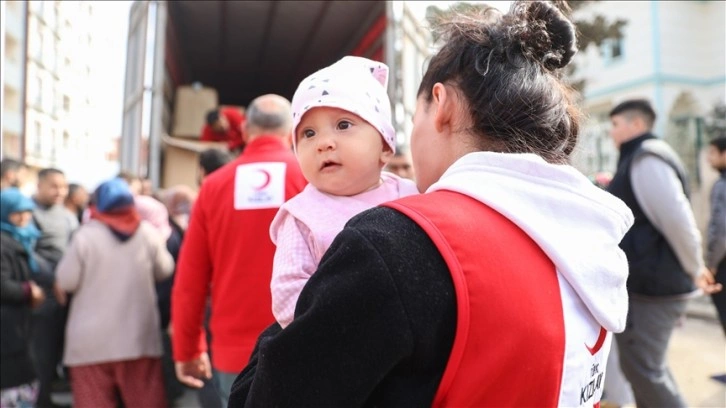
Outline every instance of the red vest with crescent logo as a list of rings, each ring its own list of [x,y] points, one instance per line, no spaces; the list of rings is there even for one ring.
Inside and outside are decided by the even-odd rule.
[[[430,237],[448,265],[454,285],[457,303],[457,325],[454,342],[446,368],[433,403],[434,407],[509,407],[558,406],[565,356],[565,326],[558,275],[555,266],[535,242],[511,221],[479,201],[462,194],[448,191],[437,191],[428,194],[404,198],[384,205],[400,211],[416,222]]]

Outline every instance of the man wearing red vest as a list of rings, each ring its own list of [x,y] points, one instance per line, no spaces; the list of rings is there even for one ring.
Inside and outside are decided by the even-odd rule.
[[[269,226],[280,205],[300,192],[307,185],[291,148],[291,117],[289,101],[277,95],[263,95],[250,103],[245,131],[247,145],[242,155],[205,179],[194,207],[180,256],[172,298],[172,344],[177,376],[183,383],[196,388],[203,386],[201,379],[212,377],[202,322],[207,297],[211,290],[212,311],[210,325],[212,336],[212,363],[225,407],[233,380],[246,364],[260,332],[274,321],[271,309],[270,279],[275,248],[269,237]]]
[[[241,152],[245,144],[242,133],[242,130],[245,125],[245,116],[239,109],[231,107],[224,107],[215,109],[209,112],[206,117],[206,124],[202,130],[201,141],[209,141],[213,142],[226,141],[230,151],[237,153]]]

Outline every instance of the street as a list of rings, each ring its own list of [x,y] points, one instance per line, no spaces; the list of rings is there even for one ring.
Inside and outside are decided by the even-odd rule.
[[[717,320],[715,310],[712,305],[710,299],[703,297],[692,300],[689,306],[688,313],[674,333],[669,350],[669,357],[671,368],[689,407],[700,408],[726,408],[726,384],[720,383],[710,378],[714,374],[726,374],[726,338]],[[196,391],[188,390],[183,397],[176,401],[174,408],[200,408]],[[70,393],[53,395],[55,401],[68,403],[72,401]]]
[[[710,378],[714,374],[726,374],[726,342],[723,331],[716,319],[715,310],[709,299],[704,297],[695,299],[691,302],[688,313],[681,326],[676,329],[670,345],[669,354],[670,367],[686,400],[690,407],[726,407],[726,384],[720,383]]]

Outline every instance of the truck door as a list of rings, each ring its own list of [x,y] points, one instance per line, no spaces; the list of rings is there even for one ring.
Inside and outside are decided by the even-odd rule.
[[[162,117],[163,113],[164,51],[167,10],[166,1],[135,1],[131,9],[130,15],[127,51],[126,81],[125,85],[121,145],[121,169],[150,179],[155,190],[160,184]]]
[[[426,67],[427,59],[430,54],[431,35],[422,25],[404,2],[389,2],[387,11],[389,22],[386,43],[386,60],[393,74],[389,86],[389,94],[392,100],[394,125],[397,132],[397,143],[408,146],[412,129],[412,119],[415,111],[418,89]]]
[[[144,81],[149,3],[145,1],[135,1],[131,8],[129,19],[124,95],[122,130],[120,145],[120,170],[139,174],[141,170],[142,120],[144,92]]]

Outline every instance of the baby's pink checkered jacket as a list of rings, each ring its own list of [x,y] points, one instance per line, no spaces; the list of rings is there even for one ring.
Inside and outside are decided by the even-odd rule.
[[[348,220],[359,213],[382,203],[418,193],[415,183],[383,171],[382,176],[383,183],[375,189],[353,196],[335,196],[321,192],[310,184],[299,194],[288,201],[281,207],[271,223],[270,236],[277,247],[274,258],[271,288],[273,313],[279,324],[284,328],[292,322],[297,301],[300,294],[307,281],[316,270],[321,258]]]

